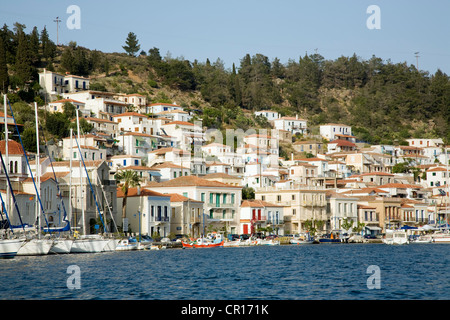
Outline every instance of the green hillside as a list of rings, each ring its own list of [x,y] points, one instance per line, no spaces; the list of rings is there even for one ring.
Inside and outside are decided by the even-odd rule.
[[[2,92],[7,91],[12,103],[37,101],[41,106],[44,102],[38,93],[37,72],[43,68],[91,77],[91,89],[127,93],[138,93],[146,95],[151,102],[172,102],[199,112],[205,126],[223,129],[230,128],[271,127],[264,119],[253,117],[253,111],[268,109],[276,110],[282,115],[296,115],[308,119],[310,129],[314,134],[318,125],[331,122],[351,125],[357,138],[372,144],[387,144],[402,143],[409,137],[424,138],[440,137],[450,143],[450,84],[448,75],[438,70],[434,75],[403,63],[392,63],[373,56],[370,60],[362,60],[356,55],[329,60],[317,53],[303,55],[284,62],[276,58],[271,61],[264,54],[246,55],[230,69],[226,69],[223,61],[189,61],[181,57],[161,56],[158,48],[125,53],[105,53],[80,47],[75,43],[58,47],[49,39],[45,29],[40,31],[35,28],[28,34],[24,25],[16,24],[12,29],[5,25],[0,31],[0,83]]]

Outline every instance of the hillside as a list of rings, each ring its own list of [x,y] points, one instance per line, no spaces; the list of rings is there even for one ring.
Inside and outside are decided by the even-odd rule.
[[[327,60],[319,54],[306,54],[298,59],[292,59],[284,63],[275,58],[272,62],[264,54],[245,55],[238,64],[227,70],[221,60],[200,62],[160,55],[159,49],[153,48],[136,56],[123,53],[105,53],[80,47],[75,42],[66,46],[56,47],[45,35],[45,29],[39,34],[35,27],[29,35],[16,26],[15,33],[4,27],[1,31],[0,52],[0,81],[3,85],[2,92],[9,86],[10,101],[16,101],[45,103],[37,93],[37,72],[43,68],[91,77],[91,89],[125,93],[139,93],[147,96],[150,102],[172,102],[199,112],[205,126],[223,129],[228,128],[270,128],[266,120],[252,116],[255,110],[273,109],[283,115],[296,115],[308,119],[311,132],[317,133],[317,126],[327,122],[343,123],[351,126],[358,139],[373,144],[401,144],[409,137],[426,138],[441,137],[450,142],[450,83],[447,75],[438,70],[434,75],[403,63],[393,63],[374,57],[366,61],[356,56]]]

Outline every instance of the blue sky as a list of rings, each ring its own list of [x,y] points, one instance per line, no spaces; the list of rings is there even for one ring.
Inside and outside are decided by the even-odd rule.
[[[419,68],[434,73],[438,68],[450,75],[450,1],[442,0],[419,1],[415,0],[318,0],[314,1],[292,0],[230,0],[226,1],[206,0],[181,1],[177,0],[156,1],[80,0],[15,0],[2,3],[0,10],[0,23],[11,27],[16,20],[26,25],[29,33],[34,25],[41,31],[45,24],[52,38],[56,43],[56,23],[52,21],[58,16],[62,20],[59,31],[59,39],[64,45],[73,40],[82,46],[107,52],[121,52],[128,32],[135,32],[143,50],[147,51],[154,46],[158,48],[164,57],[169,51],[173,58],[182,56],[190,61],[196,60],[203,62],[208,58],[213,61],[220,57],[228,68],[234,63],[238,66],[241,58],[248,54],[262,53],[271,59],[278,57],[284,64],[290,59],[296,59],[315,50],[327,59],[335,59],[342,55],[350,57],[354,53],[364,59],[368,59],[373,55],[386,60],[416,64],[415,52],[419,52]],[[380,7],[381,30],[369,30],[365,24],[370,15],[366,11],[371,4]],[[66,22],[71,14],[65,12],[70,5],[76,5],[80,7],[81,29],[67,29]]]

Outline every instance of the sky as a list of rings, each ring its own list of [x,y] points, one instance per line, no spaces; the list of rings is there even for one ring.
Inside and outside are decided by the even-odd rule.
[[[191,61],[205,62],[207,58],[213,62],[219,57],[229,69],[234,62],[238,66],[245,55],[263,54],[272,60],[276,57],[286,64],[290,58],[296,60],[301,56],[317,52],[328,60],[355,54],[362,59],[369,59],[374,55],[386,61],[418,65],[419,69],[434,74],[438,68],[450,76],[450,1],[446,0],[307,0],[221,0],[167,0],[163,1],[149,0],[68,0],[17,0],[13,1],[2,1],[0,9],[0,23],[8,25],[12,29],[15,21],[26,25],[25,32],[30,32],[35,25],[40,32],[45,25],[53,41],[57,42],[57,31],[56,16],[60,19],[58,37],[60,43],[65,44],[74,41],[81,46],[106,52],[124,52],[122,47],[129,32],[135,32],[142,49],[147,52],[154,47],[158,47],[162,56],[183,57]],[[73,20],[75,12],[67,9],[72,5],[79,7],[79,19]],[[368,28],[367,20],[371,23],[379,22],[379,29]],[[378,6],[379,12],[367,11],[370,5]],[[73,28],[70,22],[80,21],[79,28]]]

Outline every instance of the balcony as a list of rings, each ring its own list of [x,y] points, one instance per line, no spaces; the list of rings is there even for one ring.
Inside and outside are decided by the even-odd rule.
[[[231,214],[226,214],[224,215],[220,213],[215,213],[211,216],[212,215],[207,216],[208,223],[209,222],[232,222],[235,220]]]
[[[191,224],[197,224],[202,223],[202,220],[200,216],[191,216],[189,220]]]
[[[116,182],[117,184],[116,180],[102,180],[101,183],[103,186],[116,186]]]
[[[155,222],[167,222],[171,221],[169,219],[169,217],[160,216],[156,216],[155,218]]]
[[[237,205],[233,203],[208,203],[207,206],[211,208],[233,208]]]

